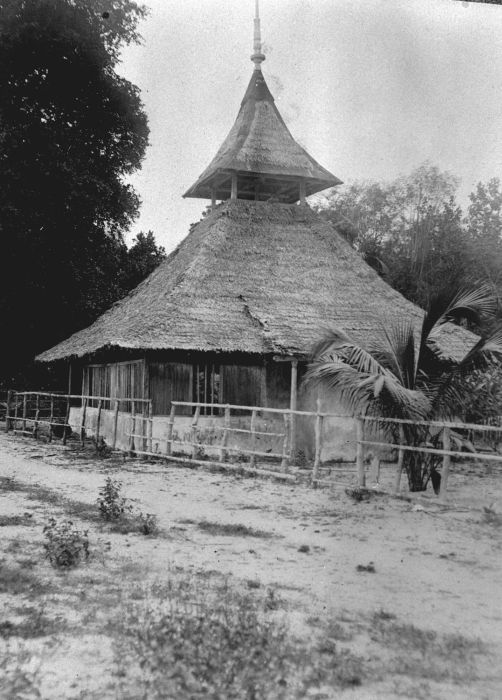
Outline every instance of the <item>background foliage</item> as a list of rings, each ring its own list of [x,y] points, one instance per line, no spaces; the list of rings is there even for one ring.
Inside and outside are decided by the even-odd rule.
[[[124,177],[140,168],[148,140],[148,126],[138,89],[115,71],[121,45],[138,40],[136,27],[145,10],[132,0],[95,0],[0,0],[0,224],[2,293],[0,303],[4,339],[0,352],[0,383],[31,382],[29,369],[33,356],[88,324],[139,281],[161,258],[164,250],[156,247],[152,234],[140,234],[129,252],[122,237],[138,214],[139,198]]]
[[[480,282],[488,282],[499,301],[502,296],[502,195],[499,178],[494,178],[487,183],[480,183],[471,195],[468,209],[464,213],[456,200],[458,180],[452,175],[426,162],[409,175],[388,183],[358,182],[331,192],[317,205],[318,211],[335,225],[338,230],[388,282],[410,300],[425,308],[432,298],[440,294],[449,295],[461,287],[467,288]]]

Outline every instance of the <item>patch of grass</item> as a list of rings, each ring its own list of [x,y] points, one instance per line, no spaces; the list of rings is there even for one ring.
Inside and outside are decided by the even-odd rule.
[[[40,594],[44,594],[51,590],[51,586],[43,582],[32,572],[15,564],[10,563],[5,560],[0,560],[0,593],[4,593],[12,595]]]
[[[259,580],[254,579],[250,579],[246,581],[246,584],[249,589],[257,589],[261,587],[261,584]]]
[[[38,501],[64,509],[69,516],[76,517],[95,522],[100,522],[99,515],[95,506],[79,501],[67,498],[61,495],[56,491],[42,486],[27,484],[20,482],[8,477],[0,477],[0,488],[3,490],[21,492],[25,493],[28,499],[34,501]],[[29,518],[29,514],[25,517]]]
[[[322,697],[319,693],[322,687],[343,688],[362,684],[362,660],[347,651],[339,651],[333,645],[321,647],[294,637],[287,624],[268,608],[266,601],[271,596],[241,595],[226,582],[221,586],[183,576],[178,579],[171,579],[153,592],[156,600],[150,596],[141,604],[131,606],[123,620],[116,648],[117,675],[121,678],[121,698],[147,697],[152,700],[171,697],[180,700],[253,700],[297,700],[307,697]]]
[[[338,641],[346,642],[352,640],[354,637],[354,633],[345,626],[335,619],[329,620],[325,629],[325,633],[328,638]]]
[[[31,515],[26,513],[22,515],[4,516],[0,515],[0,527],[19,526],[33,524],[30,521]]]
[[[20,621],[16,622],[6,619],[0,622],[0,638],[8,639],[14,637],[25,639],[29,639],[47,636],[57,632],[62,628],[62,623],[61,619],[48,618],[42,605],[36,609],[36,607],[21,608],[24,618]]]
[[[211,535],[221,536],[219,535],[227,536],[265,538],[273,538],[275,535],[269,532],[249,527],[243,524],[220,523],[212,521],[203,520],[196,523],[198,529]]]
[[[479,655],[486,653],[486,647],[480,640],[468,638],[458,634],[439,634],[431,630],[421,629],[411,624],[401,623],[390,617],[382,616],[382,611],[373,615],[370,633],[370,638],[394,652],[394,657],[390,665],[394,673],[406,675],[413,678],[421,677],[436,681],[450,680],[458,683],[476,678],[476,662]]]
[[[127,513],[117,520],[110,522],[109,528],[111,532],[122,534],[126,534],[137,533],[146,536],[155,537],[160,534],[156,516],[152,514],[143,514],[142,512],[134,513]]]
[[[15,700],[19,699],[42,700],[42,696],[39,689],[40,683],[40,663],[34,668],[33,660],[35,655],[21,644],[13,655],[4,655],[0,656],[0,697]]]

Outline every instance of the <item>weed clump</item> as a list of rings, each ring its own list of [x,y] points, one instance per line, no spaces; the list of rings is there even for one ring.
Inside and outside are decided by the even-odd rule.
[[[122,483],[109,477],[105,480],[105,485],[100,489],[97,501],[101,517],[107,521],[114,521],[120,519],[126,512],[130,512],[132,508],[121,494]]]
[[[140,531],[144,536],[155,535],[158,533],[158,520],[156,515],[149,513],[143,514],[142,512],[138,512],[137,519]]]
[[[222,536],[236,536],[245,537],[270,538],[274,536],[272,533],[247,526],[243,524],[225,523],[221,523],[203,520],[197,523],[197,528],[211,535]]]
[[[55,518],[51,518],[48,523],[44,526],[43,530],[46,540],[44,543],[44,548],[46,552],[46,556],[53,567],[58,568],[70,568],[78,565],[82,559],[88,560],[89,554],[89,548],[88,531],[79,531],[70,520],[58,522]]]
[[[227,586],[210,588],[207,581],[203,590],[198,592],[192,581],[183,580],[179,585],[174,581],[168,582],[161,604],[132,607],[123,622],[122,635],[116,649],[119,671],[130,698],[147,697],[152,700],[171,698],[179,700],[253,700],[299,700],[312,695],[316,698],[322,687],[346,687],[361,684],[362,666],[360,659],[347,652],[331,648],[327,652],[293,636],[288,626],[273,613],[262,596],[242,595]]]
[[[502,527],[502,515],[495,510],[492,505],[489,507],[484,507],[483,512],[483,518],[482,522],[491,525],[495,527]]]
[[[157,516],[151,513],[133,512],[133,507],[121,493],[122,485],[120,481],[108,477],[105,482],[104,486],[100,489],[97,501],[101,518],[112,524],[112,531],[124,534],[137,532],[147,536],[153,536],[157,535],[159,530],[158,525]]]

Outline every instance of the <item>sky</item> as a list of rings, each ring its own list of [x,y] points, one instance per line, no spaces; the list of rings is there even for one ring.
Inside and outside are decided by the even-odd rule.
[[[449,0],[259,0],[265,61],[262,70],[281,114],[296,140],[321,164],[346,183],[364,180],[392,180],[427,161],[460,177],[459,200],[464,206],[478,182],[502,175],[502,7]],[[140,88],[150,127],[150,142],[141,171],[129,178],[142,200],[140,215],[126,238],[130,242],[137,232],[152,230],[158,242],[169,252],[187,235],[191,223],[198,221],[208,201],[181,197],[210,162],[234,122],[253,68],[250,58],[252,51],[254,0],[142,0],[151,12],[139,27],[143,44],[124,48],[118,71]]]

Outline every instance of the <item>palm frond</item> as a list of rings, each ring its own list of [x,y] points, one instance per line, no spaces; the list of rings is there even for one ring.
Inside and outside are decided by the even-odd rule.
[[[406,387],[411,389],[415,387],[416,367],[415,338],[414,327],[411,321],[404,321],[387,328],[383,327],[383,332],[385,340],[385,345],[381,347],[375,345],[370,350],[373,357],[379,361],[382,366],[392,372],[401,382]]]
[[[471,391],[471,387],[467,386],[466,379],[478,370],[485,371],[494,363],[502,361],[502,328],[497,328],[489,337],[480,339],[460,363],[450,366],[449,370],[433,379],[429,378],[427,393],[431,401],[434,414],[443,417],[449,417],[461,414],[467,391]]]
[[[315,345],[312,351],[313,359],[337,357],[349,366],[360,372],[372,374],[382,373],[383,369],[378,361],[373,357],[371,353],[355,343],[340,329],[330,329],[325,331],[324,337]]]
[[[422,418],[426,416],[430,408],[429,403],[422,393],[404,388],[398,378],[388,371],[382,371],[375,373],[362,372],[348,365],[340,359],[321,356],[310,364],[304,380],[307,385],[317,385],[329,390],[352,415],[367,414],[389,417],[412,418]]]
[[[433,297],[424,316],[421,329],[419,359],[425,354],[430,341],[434,340],[435,334],[444,323],[455,321],[465,318],[471,322],[480,325],[484,319],[491,317],[495,314],[497,307],[497,301],[489,284],[480,284],[474,288],[460,290],[456,294],[448,296],[440,294]]]
[[[459,291],[452,300],[439,320],[440,323],[448,321],[458,320],[460,318],[465,318],[470,321],[477,323],[481,321],[482,317],[489,317],[494,315],[497,309],[497,302],[492,289],[488,284],[481,284],[476,287],[469,289]]]

